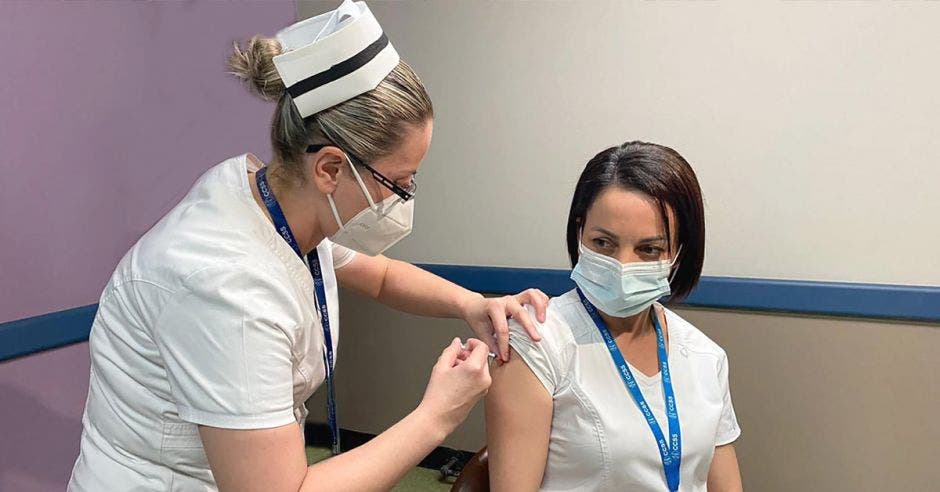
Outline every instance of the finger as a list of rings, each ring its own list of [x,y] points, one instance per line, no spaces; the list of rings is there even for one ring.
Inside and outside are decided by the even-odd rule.
[[[493,335],[495,336],[497,349],[496,352],[502,360],[508,361],[509,353],[509,333],[507,319],[508,314],[506,310],[505,303],[502,306],[493,308],[489,313],[490,318],[494,329]]]
[[[450,345],[443,350],[441,355],[438,360],[438,364],[443,365],[446,367],[451,367],[455,364],[458,355],[462,349],[460,339],[455,337],[450,344]]]
[[[519,304],[525,304],[532,305],[536,311],[536,316],[539,322],[545,322],[546,312],[550,298],[539,289],[529,289],[515,296]]]
[[[535,341],[540,341],[541,337],[530,317],[527,309],[521,305],[512,306],[513,312],[513,319],[523,326],[530,338]]]
[[[488,358],[492,357],[496,357],[489,345],[482,341],[477,339],[468,339],[466,346],[466,351],[468,358],[472,354],[474,349],[485,349]]]
[[[474,329],[479,337],[479,339],[489,347],[490,352],[494,353],[498,353],[497,341],[492,332],[491,331],[492,326],[488,319],[478,324],[483,326],[480,330]]]
[[[535,300],[533,304],[536,309],[536,314],[537,318],[540,323],[544,323],[546,319],[546,315],[547,309],[550,299],[545,293],[538,289],[532,289],[534,293]]]
[[[481,342],[473,344],[470,354],[467,360],[472,363],[480,365],[475,367],[487,367],[487,358],[489,354],[489,349],[487,345]],[[469,343],[467,348],[470,348]]]
[[[466,348],[469,354],[471,352],[478,346],[483,346],[487,348],[487,352],[491,348],[484,342],[478,339],[472,338],[468,338]]]

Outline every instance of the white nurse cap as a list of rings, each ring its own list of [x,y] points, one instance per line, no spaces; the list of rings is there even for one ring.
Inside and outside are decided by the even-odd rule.
[[[345,0],[336,10],[296,23],[278,32],[276,36],[282,47],[282,54],[272,58],[277,70],[301,116],[305,118],[373,89],[399,64],[400,58],[365,2]]]

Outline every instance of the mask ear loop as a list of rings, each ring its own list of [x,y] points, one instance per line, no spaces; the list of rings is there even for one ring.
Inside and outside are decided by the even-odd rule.
[[[360,175],[356,169],[354,164],[345,152],[340,149],[349,164],[356,179],[371,208],[374,210],[376,209],[376,204],[371,195],[368,191]]]
[[[331,194],[327,194],[328,201],[330,205],[335,221],[336,220],[339,230],[343,230],[345,227],[341,220],[340,216],[339,216],[337,208]]]
[[[589,256],[593,255],[596,257],[604,257],[616,262],[616,260],[596,252],[592,250],[585,245],[582,241],[581,229],[578,232],[578,241],[579,263],[582,256]]]
[[[669,279],[669,284],[671,285],[678,271],[678,265],[683,245],[680,244],[675,255],[672,259],[670,265],[672,269]]]
[[[374,212],[377,207],[375,203],[364,184],[362,179],[348,155],[340,149],[349,164],[361,190],[367,199],[369,206]],[[342,222],[336,206],[331,194],[326,194],[334,217],[340,230],[345,229],[345,225]]]
[[[579,227],[577,233],[578,248],[579,256],[579,263],[583,254],[582,255],[582,250],[586,249],[586,246],[582,243],[583,226],[579,225]]]
[[[353,162],[345,151],[334,144],[330,144],[341,151],[349,164],[358,183],[369,204],[369,208],[376,212],[377,206],[371,195],[365,185]],[[331,206],[333,209],[334,215],[341,229],[343,227],[331,198]],[[321,132],[325,135],[330,135],[325,130],[320,122],[317,119],[317,124]],[[332,15],[336,16],[336,11],[334,11]]]

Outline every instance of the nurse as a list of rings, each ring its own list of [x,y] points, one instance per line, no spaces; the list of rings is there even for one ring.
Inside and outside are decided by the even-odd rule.
[[[507,317],[529,327],[532,338],[539,339],[524,304],[534,305],[542,317],[548,298],[537,290],[497,299],[484,298],[409,264],[384,257],[380,254],[410,232],[416,189],[415,174],[431,142],[433,111],[427,92],[413,70],[401,60],[365,3],[346,1],[336,10],[285,28],[273,39],[254,36],[243,50],[236,45],[228,67],[258,95],[277,104],[270,132],[274,158],[266,164],[250,153],[231,158],[206,171],[183,200],[142,237],[121,260],[102,295],[90,336],[91,372],[79,454],[68,490],[266,490],[387,490],[456,428],[490,384],[487,357],[490,350],[509,360]],[[339,331],[337,289],[340,285],[412,314],[465,319],[476,335],[463,348],[457,338],[440,354],[421,402],[412,413],[364,446],[307,467],[302,430],[307,411],[303,403],[326,381],[334,451],[338,451],[338,429],[332,380]],[[407,347],[391,347],[392,358]],[[361,361],[380,369],[381,361]]]

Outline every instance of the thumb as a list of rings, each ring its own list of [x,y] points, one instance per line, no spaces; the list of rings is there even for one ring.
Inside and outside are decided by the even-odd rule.
[[[479,340],[471,339],[468,343],[468,347],[470,350],[470,355],[468,358],[469,361],[473,361],[486,366],[487,357],[489,353],[489,349],[487,345]]]

